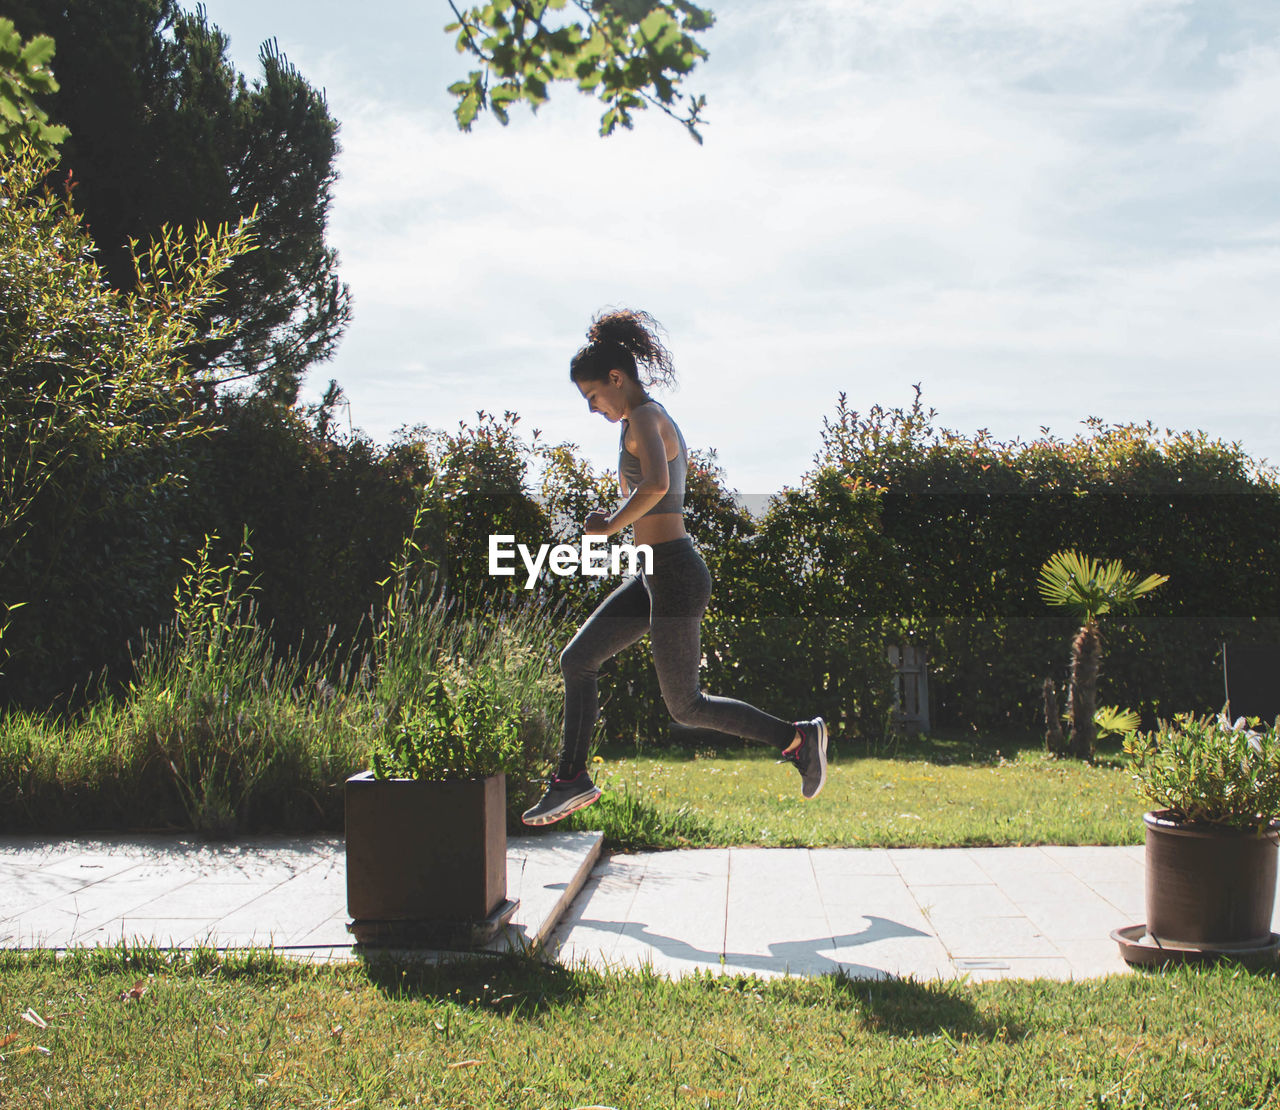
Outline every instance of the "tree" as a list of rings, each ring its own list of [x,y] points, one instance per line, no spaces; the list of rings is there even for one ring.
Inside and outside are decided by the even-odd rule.
[[[249,86],[227,59],[227,37],[208,21],[203,7],[186,13],[175,0],[9,0],[10,15],[23,34],[50,34],[57,44],[59,90],[46,99],[52,114],[72,129],[62,157],[77,183],[77,204],[100,251],[100,260],[111,285],[124,292],[134,286],[129,240],[147,241],[163,226],[228,225],[256,213],[255,231],[261,250],[237,259],[225,277],[226,295],[205,312],[200,347],[190,354],[193,371],[215,373],[224,380],[253,380],[259,392],[292,405],[305,370],[331,355],[350,317],[350,294],[338,278],[336,253],[324,243],[337,153],[336,127],[322,94],[313,89],[270,41],[261,50],[262,75]]]
[[[42,186],[52,167],[21,137],[13,151],[0,153],[0,588],[20,573],[15,556],[30,533],[34,513],[51,490],[75,505],[74,488],[82,475],[130,463],[130,457],[155,446],[166,446],[204,431],[198,401],[182,358],[201,330],[198,322],[221,291],[220,276],[252,247],[246,224],[212,233],[200,225],[190,233],[164,228],[134,263],[134,290],[126,296],[111,289],[104,279],[92,243],[68,201]],[[13,596],[11,589],[0,589],[6,610],[40,599]],[[63,513],[56,527],[73,528]]]
[[[705,97],[678,92],[681,81],[708,52],[693,36],[713,26],[713,13],[685,0],[571,0],[581,16],[576,21],[562,16],[570,0],[498,0],[462,11],[449,0],[457,19],[445,29],[457,33],[457,50],[479,60],[483,66],[449,88],[458,100],[455,115],[460,129],[469,131],[478,113],[487,109],[505,126],[510,105],[523,100],[534,110],[547,100],[551,83],[568,80],[606,105],[599,133],[609,136],[618,126],[633,127],[632,112],[653,105],[682,124],[699,144]]]
[[[1068,697],[1069,728],[1068,747],[1071,754],[1087,759],[1093,759],[1096,740],[1097,681],[1104,649],[1097,619],[1108,612],[1131,607],[1138,599],[1169,580],[1167,575],[1152,574],[1141,581],[1118,560],[1104,563],[1074,551],[1062,551],[1052,555],[1040,569],[1039,590],[1044,600],[1052,606],[1064,608],[1082,624],[1072,643],[1070,687]],[[1046,706],[1052,700],[1046,695]]]
[[[24,44],[12,22],[6,18],[0,18],[0,151],[12,150],[23,136],[40,155],[51,160],[56,156],[55,147],[67,138],[67,128],[50,123],[47,113],[36,103],[35,96],[56,93],[58,86],[48,66],[55,49],[53,40],[47,36],[36,36]]]

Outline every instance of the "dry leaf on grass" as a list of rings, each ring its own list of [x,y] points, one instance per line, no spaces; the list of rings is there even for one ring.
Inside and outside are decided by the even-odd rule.
[[[454,1069],[481,1065],[483,1061],[476,1059],[467,1059],[447,1064],[447,1068]]]
[[[24,1055],[30,1053],[35,1052],[47,1057],[52,1055],[51,1050],[45,1046],[35,1045],[33,1046],[26,1046],[18,1050],[17,1055]]]
[[[21,1015],[22,1019],[36,1026],[41,1029],[46,1029],[48,1026],[46,1021],[32,1009],[29,1008]]]
[[[6,1048],[18,1039],[18,1033],[12,1032],[0,1038],[0,1049]]]
[[[121,1001],[127,1003],[131,1001],[140,1000],[145,994],[147,990],[147,980],[138,980],[131,989],[121,993],[119,997]]]

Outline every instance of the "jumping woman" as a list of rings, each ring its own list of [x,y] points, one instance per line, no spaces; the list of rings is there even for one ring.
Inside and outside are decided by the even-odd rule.
[[[648,386],[674,383],[670,355],[657,337],[661,326],[647,313],[622,309],[596,318],[587,334],[589,342],[571,358],[570,376],[592,411],[622,425],[619,447],[620,505],[612,514],[599,510],[587,514],[584,535],[609,535],[633,524],[635,544],[652,547],[652,571],[632,576],[603,600],[560,654],[565,690],[564,736],[558,773],[549,780],[543,797],[522,816],[527,825],[548,825],[594,802],[601,794],[587,772],[589,744],[598,713],[597,681],[600,665],[648,633],[663,700],[677,723],[736,735],[781,749],[781,760],[798,768],[803,798],[812,800],[825,785],[828,737],[823,718],[789,723],[741,701],[705,694],[699,689],[700,626],[712,590],[709,571],[685,529],[682,516],[688,455],[682,433],[663,406],[648,395]]]

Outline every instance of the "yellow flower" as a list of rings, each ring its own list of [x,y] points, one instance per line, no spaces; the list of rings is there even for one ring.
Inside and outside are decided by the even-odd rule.
[[[599,764],[604,762],[603,757],[598,755],[593,758],[593,764]]]

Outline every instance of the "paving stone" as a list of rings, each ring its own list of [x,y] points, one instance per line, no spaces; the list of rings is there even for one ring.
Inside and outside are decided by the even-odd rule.
[[[968,857],[993,879],[998,881],[1003,876],[1016,873],[1055,871],[1064,870],[1061,864],[1046,854],[1042,846],[1012,846],[1008,847],[976,847],[965,849]]]
[[[189,880],[149,881],[126,881],[119,879],[114,882],[99,882],[69,892],[23,913],[21,918],[25,926],[47,937],[60,948],[72,943],[85,934],[93,931],[114,917],[129,916],[141,906],[172,894],[176,883],[179,887]],[[185,915],[190,911],[183,909],[177,915]],[[154,916],[172,916],[176,914],[157,914]]]
[[[39,865],[32,861],[17,857],[8,857],[0,856],[0,891],[4,891],[6,884],[33,873],[38,870]],[[3,906],[0,904],[0,916],[3,912]]]
[[[893,863],[909,886],[928,885],[989,884],[991,879],[970,856],[968,849],[890,849],[890,855]]]
[[[709,852],[656,854],[650,858],[623,925],[609,952],[629,959],[651,949],[654,965],[683,971],[720,964],[724,948],[730,854],[724,850]]]
[[[20,864],[25,867],[37,867],[68,858],[85,850],[89,843],[97,842],[52,840],[34,835],[0,835],[0,861]]]
[[[84,889],[88,884],[82,879],[46,873],[42,870],[33,870],[6,880],[0,894],[0,919],[12,922],[67,894]]]
[[[1061,955],[1053,943],[1033,922],[1023,917],[976,917],[968,920],[946,920],[935,923],[938,936],[953,960],[1020,957],[1055,958]]]
[[[132,904],[125,906],[121,902],[123,915],[132,918],[153,918],[224,917],[260,902],[263,896],[279,888],[279,884],[267,882],[245,882],[213,884],[204,879],[192,879],[175,888],[143,901],[130,900]]]
[[[548,941],[548,951],[567,964],[586,962],[598,967],[606,966],[607,955],[625,926],[647,867],[648,857],[612,857],[596,866],[577,899],[567,909]]]
[[[859,849],[817,848],[809,850],[811,864],[820,884],[825,885],[828,880],[846,876],[881,876],[900,877],[888,849]]]
[[[1024,916],[1022,912],[995,883],[958,885],[915,885],[910,888],[910,893],[928,920],[966,920],[975,918]]]
[[[1119,974],[1131,974],[1133,970],[1123,959],[1118,944],[1107,935],[1083,940],[1056,940],[1055,945],[1070,963],[1073,979],[1084,979]]]
[[[840,875],[821,882],[819,889],[821,900],[834,927],[838,927],[839,920],[851,917],[856,919],[869,912],[919,916],[920,910],[919,904],[911,889],[900,876],[858,875]]]
[[[955,961],[956,972],[974,982],[981,982],[1008,979],[1041,979],[1068,980],[1073,978],[1071,963],[1064,957],[1009,957],[1004,959],[977,959],[967,960],[959,959]]]
[[[344,912],[323,922],[314,930],[300,939],[299,945],[315,948],[351,946],[352,937],[347,928],[349,919],[347,914]]]
[[[1090,885],[1100,881],[1109,882],[1129,882],[1141,887],[1145,870],[1142,861],[1128,854],[1107,847],[1091,846],[1044,846],[1041,850],[1045,855],[1059,863],[1069,872],[1088,881]]]
[[[822,900],[818,883],[806,849],[742,849],[732,852],[728,881],[724,951],[726,964],[738,969],[750,966],[768,966],[775,970],[806,969],[831,963],[816,956],[818,946],[829,946],[833,940],[827,909]]]
[[[96,851],[70,855],[39,867],[39,874],[77,879],[87,884],[95,883],[118,876],[135,868],[139,862],[135,857],[122,853],[111,854]]]
[[[92,947],[116,944],[123,940],[131,943],[148,944],[163,948],[176,948],[198,946],[213,946],[215,920],[211,918],[166,919],[162,918],[120,918],[111,921],[101,927],[78,938],[75,944]]]
[[[1128,919],[1125,924],[1137,924],[1145,918],[1145,891],[1143,879],[1140,875],[1137,882],[1093,881],[1089,883],[1089,888],[1115,908],[1120,915]]]
[[[717,944],[710,948],[703,947],[692,941],[651,928],[647,922],[628,922],[611,946],[601,953],[615,966],[639,967],[648,966],[668,977],[676,978],[701,970],[720,970],[724,965]]]
[[[1012,872],[995,879],[1002,890],[1017,906],[1026,901],[1058,901],[1067,904],[1084,898],[1090,889],[1079,877],[1063,869],[1040,873],[1024,872]]]
[[[921,978],[950,978],[951,968],[947,951],[938,939],[932,925],[904,889],[900,896],[905,900],[892,909],[888,908],[890,899],[879,899],[875,903],[878,912],[866,911],[857,915],[846,910],[838,916],[829,908],[833,938],[828,957],[852,977],[882,978],[887,975]]]
[[[1091,892],[1077,901],[1047,900],[1023,900],[1018,905],[1026,917],[1046,936],[1055,941],[1087,941],[1096,937],[1108,937],[1112,930],[1133,923],[1111,903]]]

